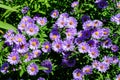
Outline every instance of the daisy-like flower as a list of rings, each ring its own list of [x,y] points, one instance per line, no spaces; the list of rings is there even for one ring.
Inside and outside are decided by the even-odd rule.
[[[80,79],[84,76],[83,72],[79,69],[78,68],[74,70],[72,74],[73,74],[73,78],[75,79],[76,78]]]
[[[34,22],[34,21],[31,17],[27,16],[24,16],[21,20],[21,22],[24,22],[28,24],[33,24]]]
[[[45,78],[41,77],[40,77],[36,80],[45,80]]]
[[[107,64],[109,66],[112,62],[113,61],[112,57],[106,56],[104,56],[103,59],[103,63]]]
[[[53,18],[57,18],[59,14],[59,11],[57,10],[53,10],[51,13],[51,17]]]
[[[102,28],[102,35],[105,39],[106,38],[108,37],[110,33],[110,29],[108,28]]]
[[[25,53],[29,50],[28,46],[29,46],[26,42],[25,44],[17,45],[16,48],[17,46],[17,51],[20,53]]]
[[[67,28],[76,28],[78,23],[76,19],[74,17],[71,17],[67,18],[67,26],[66,24]]]
[[[38,14],[36,14],[33,18],[34,21],[38,21],[36,20],[41,16]]]
[[[81,19],[83,24],[85,22],[88,20],[90,20],[90,16],[87,15],[83,15]]]
[[[89,47],[87,43],[85,42],[83,42],[78,45],[78,49],[80,53],[87,53],[89,49]]]
[[[75,43],[76,45],[80,45],[84,40],[84,38],[80,37],[76,38],[75,39]]]
[[[15,35],[15,39],[14,40],[15,44],[19,45],[24,44],[26,43],[26,39],[24,35],[20,34],[16,34],[18,35]]]
[[[69,39],[74,38],[75,34],[76,36],[77,30],[76,28],[71,29],[73,28],[68,28],[70,29],[66,29],[65,35],[66,33],[66,38]]]
[[[51,51],[51,43],[49,42],[44,42],[42,46],[42,50],[45,54],[46,53]]]
[[[62,41],[58,39],[59,40],[55,40],[52,44],[52,49],[56,52],[62,52],[62,44],[63,42]]]
[[[36,58],[42,54],[43,53],[39,50],[35,50],[31,53],[33,54],[33,58]]]
[[[75,46],[74,47],[73,41],[69,40],[65,40],[62,45],[63,50],[66,51],[73,51]]]
[[[6,74],[8,70],[9,65],[6,61],[6,63],[3,63],[0,69],[0,71],[1,73]]]
[[[97,69],[97,67],[98,67],[100,62],[96,60],[95,59],[92,63],[92,67]]]
[[[119,2],[118,1],[116,5],[118,9],[120,9],[120,1]]]
[[[43,17],[39,17],[37,20],[37,23],[42,26],[45,26],[47,23],[47,18],[45,17],[41,18]]]
[[[51,73],[52,69],[52,64],[50,60],[45,60],[41,62],[41,66],[48,68],[48,70],[43,70],[44,72],[48,74]]]
[[[120,24],[120,13],[117,14],[111,17],[111,21],[114,22],[118,25]]]
[[[96,45],[100,42],[99,41],[95,39],[92,39],[87,42],[90,47],[93,48],[94,47],[95,48],[99,47]]]
[[[79,2],[78,1],[74,1],[71,5],[72,9],[73,8],[77,6],[78,6]]]
[[[65,18],[58,18],[57,22],[56,23],[59,28],[61,28],[65,27],[67,23],[67,19]]]
[[[8,30],[4,36],[2,36],[6,39],[9,37],[14,35],[14,31],[12,30]]]
[[[113,64],[117,64],[119,61],[118,57],[117,56],[113,56],[112,58],[112,62]]]
[[[102,30],[100,29],[95,30],[92,34],[92,36],[94,39],[98,39],[102,38],[102,37],[101,33],[102,35]]]
[[[51,41],[52,40],[56,40],[60,38],[60,35],[58,31],[51,31],[49,36],[50,36]]]
[[[110,38],[106,38],[102,43],[102,47],[105,48],[110,48],[112,45],[112,40]]]
[[[30,49],[34,49],[32,50],[37,49],[38,49],[40,45],[39,40],[36,38],[32,38],[29,40],[30,48]]]
[[[60,16],[58,17],[63,18],[68,18],[69,16],[69,14],[65,12],[65,13],[60,14]]]
[[[93,23],[92,24],[94,28],[100,28],[104,25],[103,24],[100,20],[93,20]]]
[[[104,73],[108,70],[109,66],[107,64],[103,63],[99,63],[98,68],[97,66],[98,71],[99,71],[103,73],[104,71]]]
[[[97,58],[100,54],[99,55],[99,50],[96,48],[90,48],[88,51],[89,54],[88,55],[92,58]]]
[[[79,32],[78,30],[77,37],[82,37],[83,35],[83,31],[85,30],[80,30]]]
[[[18,28],[20,31],[24,31],[27,27],[27,26],[26,22],[22,22],[22,21],[18,24]]]
[[[92,70],[93,70],[92,66],[86,65],[85,68],[84,66],[82,70],[84,74],[92,74]]]
[[[83,25],[82,25],[84,30],[89,30],[93,28],[93,25],[91,20],[88,20],[84,22]]]
[[[33,63],[31,63],[27,66],[27,70],[28,74],[32,76],[37,75],[38,71],[39,72],[37,64]]]
[[[89,39],[91,36],[91,31],[89,30],[83,30],[82,33],[82,37],[85,39]]]
[[[19,63],[20,58],[18,53],[16,52],[11,52],[9,55],[7,60],[10,64],[15,65]]]
[[[105,0],[101,0],[101,1],[97,3],[98,8],[103,9],[107,7],[108,6],[108,2]]]
[[[6,37],[5,43],[8,43],[9,45],[13,45],[15,38],[15,37],[16,36],[13,35],[9,36],[7,39]]]
[[[115,80],[120,80],[120,74],[117,75]]]
[[[31,25],[27,25],[27,28],[25,30],[27,34],[32,36],[33,35],[37,34],[39,30],[39,27],[38,26],[34,24],[29,24]]]
[[[22,7],[24,8],[20,11],[24,14],[26,14],[28,12],[29,8],[29,7],[25,6],[26,7]]]
[[[113,52],[117,52],[119,49],[120,48],[116,45],[113,45],[112,44],[111,49]]]
[[[33,59],[33,54],[29,53],[25,53],[27,54],[24,54],[25,59],[24,62],[27,62]]]

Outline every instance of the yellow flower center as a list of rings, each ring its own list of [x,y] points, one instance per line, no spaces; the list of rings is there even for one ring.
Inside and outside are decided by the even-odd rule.
[[[57,15],[55,11],[53,14],[55,17]]]
[[[78,72],[77,75],[78,76],[82,75]]]
[[[18,42],[22,42],[22,38],[18,38]]]
[[[17,59],[16,56],[13,56],[12,59],[14,61]]]
[[[73,21],[70,21],[69,24],[72,25],[73,25]]]
[[[36,46],[37,45],[36,42],[32,42],[32,46]]]
[[[40,23],[43,24],[45,23],[44,20],[41,20]]]
[[[95,52],[90,53],[93,55],[95,55]]]
[[[60,45],[58,44],[55,46],[58,48],[60,48]]]
[[[67,35],[70,36],[71,36],[71,35],[70,31]]]
[[[99,32],[97,31],[96,30],[95,35],[99,35]]]
[[[46,44],[45,49],[48,49],[49,47],[49,45],[47,45]]]
[[[22,24],[22,28],[25,28],[25,24]]]
[[[35,68],[33,67],[31,67],[31,71],[34,72],[35,70]]]
[[[90,72],[90,69],[88,68],[84,71],[86,72]]]
[[[52,38],[55,39],[57,38],[57,35],[53,35]]]
[[[82,46],[82,50],[86,50],[86,47],[84,46]]]
[[[34,29],[32,28],[29,29],[30,32],[34,32]]]

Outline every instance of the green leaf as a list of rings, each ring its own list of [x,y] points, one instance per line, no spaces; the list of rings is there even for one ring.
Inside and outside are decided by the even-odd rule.
[[[19,11],[14,8],[12,8],[8,6],[1,4],[0,3],[0,8],[3,8],[8,10],[18,12],[16,11]]]
[[[41,66],[39,66],[39,70],[48,70],[48,68]]]
[[[14,30],[15,33],[17,29],[13,26],[11,24],[5,23],[1,21],[0,22],[0,28],[8,30],[12,29],[10,30]]]
[[[2,49],[2,47],[4,43],[2,40],[0,43],[0,52]]]

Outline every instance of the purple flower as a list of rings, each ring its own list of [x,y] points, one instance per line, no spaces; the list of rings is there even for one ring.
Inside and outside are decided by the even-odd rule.
[[[5,41],[5,43],[8,43],[9,45],[13,45],[15,38],[15,37],[16,36],[12,35],[8,37],[7,37]]]
[[[117,64],[119,61],[118,57],[117,56],[113,56],[112,58],[112,62],[113,64]]]
[[[63,50],[62,54],[64,59],[66,58],[67,59],[71,54],[71,52],[64,52]]]
[[[15,46],[18,48],[16,48],[19,53],[25,53],[29,50],[28,46],[30,46],[26,43],[24,44],[19,45]]]
[[[33,54],[33,58],[37,58],[38,57],[42,54],[41,50],[35,50],[31,53]]]
[[[117,52],[119,49],[120,48],[116,45],[113,45],[112,44],[111,49],[113,52]]]
[[[98,3],[102,0],[96,0],[95,3]]]
[[[93,70],[92,66],[86,65],[85,68],[84,66],[82,70],[84,74],[92,74],[92,70]]]
[[[49,37],[50,35],[50,38],[51,40],[55,40],[60,38],[60,35],[58,31],[51,31]]]
[[[57,10],[53,10],[51,13],[51,17],[53,18],[57,18],[59,14],[59,11]]]
[[[93,28],[93,22],[90,20],[88,20],[84,22],[83,25],[82,25],[84,30],[89,30]]]
[[[26,14],[28,12],[29,8],[30,7],[25,6],[27,7],[25,7],[20,11],[24,14]]]
[[[19,63],[20,58],[18,53],[16,52],[11,52],[9,55],[7,60],[10,64],[15,65]]]
[[[104,71],[104,73],[108,70],[109,66],[107,64],[103,63],[99,63],[98,68],[97,66],[98,71],[99,71],[103,73]]]
[[[85,39],[89,39],[91,36],[91,31],[89,30],[83,30],[82,32],[82,36],[80,37],[83,37]]]
[[[27,27],[27,22],[23,22],[21,21],[18,25],[18,29],[21,31],[25,30]]]
[[[32,36],[33,35],[37,34],[39,30],[39,27],[34,24],[29,24],[31,25],[27,25],[27,28],[25,30],[27,34]]]
[[[45,78],[41,77],[40,77],[36,80],[45,80]]]
[[[67,28],[65,33],[68,40],[69,39],[74,38],[75,34],[76,36],[77,30],[76,28],[71,29],[73,28],[69,28],[68,30]]]
[[[102,38],[102,34],[101,36],[102,32],[102,30],[100,29],[95,30],[92,34],[92,37],[96,39],[98,39]]]
[[[100,62],[96,60],[95,59],[92,63],[92,67],[97,69],[97,67],[98,67]]]
[[[67,23],[67,19],[65,18],[58,18],[57,22],[56,23],[59,28],[61,28],[65,27]]]
[[[51,43],[49,42],[44,42],[42,46],[42,50],[45,54],[46,53],[51,51]]]
[[[36,20],[41,16],[38,14],[36,14],[33,18],[34,21],[38,21]]]
[[[85,40],[81,37],[77,37],[79,38],[75,38],[75,44],[78,45],[79,45]]]
[[[40,45],[39,40],[36,38],[31,38],[29,41],[30,47],[29,45],[30,49],[38,49]]]
[[[100,28],[104,25],[103,24],[100,20],[93,20],[93,24],[92,22],[94,28]]]
[[[6,74],[8,70],[9,65],[6,61],[6,63],[3,63],[0,69],[0,71],[1,73]]]
[[[93,47],[97,48],[98,46],[97,47],[98,41],[99,40],[92,39],[87,42],[90,47],[92,48]]]
[[[62,44],[62,47],[64,51],[73,51],[75,46],[74,47],[73,41],[69,40],[65,40]]]
[[[55,40],[52,44],[52,49],[56,52],[61,52],[62,50],[62,44],[63,42],[62,41],[58,39],[59,40]]]
[[[52,69],[52,64],[50,60],[45,60],[41,62],[41,66],[48,68],[48,70],[43,70],[44,72],[48,74],[51,73]]]
[[[65,13],[60,14],[60,18],[68,18],[69,16],[69,14],[65,12]]]
[[[37,23],[42,26],[45,26],[47,22],[47,18],[45,17],[41,18],[43,17],[39,17],[37,20]]]
[[[24,16],[21,20],[21,22],[24,22],[28,24],[33,24],[34,22],[34,21],[31,17],[27,16]]]
[[[71,17],[67,18],[67,26],[66,24],[67,28],[76,28],[78,23],[76,19],[74,17]]]
[[[24,55],[25,59],[24,62],[27,62],[33,59],[33,54],[29,53],[27,53]]]
[[[115,80],[120,80],[120,74],[117,75]]]
[[[26,39],[24,35],[20,34],[16,34],[18,35],[15,35],[15,39],[14,42],[18,45],[25,44],[26,43]]]
[[[84,15],[83,15],[81,19],[82,19],[82,23],[87,22],[85,21],[90,20],[90,16]]]
[[[112,45],[112,40],[110,38],[106,38],[102,43],[102,47],[105,48],[110,48]]]
[[[110,29],[108,28],[102,28],[102,35],[105,39],[106,38],[108,37],[110,33]]]
[[[90,48],[88,51],[89,54],[88,55],[92,58],[97,58],[100,54],[99,55],[99,50],[96,48]]]
[[[78,68],[74,70],[72,74],[73,74],[73,78],[75,79],[76,78],[80,79],[84,76],[83,72],[79,69]]]
[[[113,61],[112,57],[106,56],[104,56],[103,59],[103,63],[107,64],[109,66],[112,62]]]
[[[4,36],[3,37],[7,39],[9,37],[13,35],[14,35],[14,31],[12,30],[8,30]]]
[[[118,26],[120,23],[120,13],[119,13],[116,15],[111,17],[111,21],[116,23]]]
[[[106,0],[102,0],[98,3],[97,4],[98,8],[104,9],[105,8],[108,6],[108,2]]]
[[[89,49],[89,47],[87,43],[85,42],[83,42],[78,45],[78,49],[80,53],[87,53]]]
[[[73,8],[77,6],[78,6],[79,2],[78,1],[74,1],[71,5],[72,9]]]
[[[34,76],[32,75],[37,75],[38,71],[39,73],[38,66],[34,63],[30,63],[27,67],[27,71],[29,75]]]

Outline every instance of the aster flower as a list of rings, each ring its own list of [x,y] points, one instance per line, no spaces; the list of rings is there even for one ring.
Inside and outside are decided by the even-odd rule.
[[[31,17],[27,16],[24,16],[21,20],[21,22],[24,22],[28,24],[33,24],[34,22],[34,21]]]
[[[33,59],[33,54],[29,53],[25,53],[27,54],[24,54],[25,59],[24,62],[27,62]]]
[[[62,50],[62,44],[63,42],[62,41],[58,39],[59,40],[55,40],[52,44],[52,49],[56,52],[61,52]]]
[[[119,2],[118,1],[116,5],[118,9],[120,9],[120,1]]]
[[[45,80],[45,78],[41,77],[40,77],[36,80]]]
[[[93,70],[92,66],[86,65],[85,68],[84,66],[82,70],[84,74],[92,74],[92,70]]]
[[[83,30],[82,32],[82,36],[81,37],[85,39],[89,39],[91,36],[91,31],[89,30]]]
[[[93,20],[93,24],[92,22],[94,28],[100,28],[104,25],[103,24],[100,20]]]
[[[119,61],[118,57],[117,56],[113,56],[112,58],[112,62],[113,64],[117,64]]]
[[[67,19],[65,18],[58,18],[57,22],[56,23],[59,28],[61,28],[65,27],[67,23]]]
[[[117,14],[111,17],[111,21],[114,22],[118,25],[120,24],[120,13]]]
[[[24,44],[26,43],[26,39],[24,35],[20,34],[16,34],[18,35],[15,35],[15,39],[14,40],[15,44],[19,45]]]
[[[65,40],[64,42],[63,40],[62,47],[64,51],[73,51],[75,46],[74,47],[73,41],[69,40]]]
[[[39,40],[36,38],[32,38],[29,40],[30,48],[31,49],[38,49],[40,45]]]
[[[108,37],[110,33],[110,29],[108,28],[102,28],[102,35],[105,39],[106,38]]]
[[[41,18],[43,17],[39,17],[37,20],[37,23],[42,26],[45,26],[47,23],[47,18],[45,17]]]
[[[87,43],[85,42],[83,42],[78,45],[78,49],[80,53],[87,53],[89,49],[89,47]]]
[[[112,40],[110,38],[106,38],[102,43],[102,47],[105,48],[110,48],[112,45]]]
[[[79,45],[85,40],[81,37],[77,37],[79,38],[75,38],[75,44],[78,45]]]
[[[108,6],[108,2],[105,0],[101,0],[101,1],[97,3],[98,8],[103,9],[107,7]]]
[[[8,30],[4,36],[3,37],[7,39],[9,37],[14,35],[14,31],[12,30]]]
[[[78,1],[74,1],[71,5],[72,9],[73,8],[77,6],[78,6],[79,2]]]
[[[88,55],[92,58],[97,58],[100,54],[99,55],[99,50],[96,48],[90,48],[88,51],[89,54]]]
[[[58,17],[63,18],[68,18],[69,16],[69,14],[65,12],[65,13],[60,14],[60,16]]]
[[[33,58],[36,58],[42,54],[41,50],[33,50],[32,55],[33,53]]]
[[[91,20],[88,20],[84,22],[83,25],[82,25],[84,30],[89,30],[93,28],[93,25]]]
[[[20,11],[24,14],[26,14],[28,12],[29,8],[29,7],[25,6],[26,7],[22,7],[24,8]]]
[[[115,80],[120,80],[120,74],[117,75]]]
[[[18,53],[16,52],[12,52],[8,55],[8,59],[7,60],[10,64],[15,65],[19,63],[20,58]]]
[[[76,19],[74,17],[71,17],[67,18],[67,26],[66,24],[67,28],[76,28],[78,23]]]
[[[9,45],[13,45],[15,38],[15,37],[16,36],[12,35],[8,37],[7,37],[5,41],[5,43],[8,43]]]
[[[22,22],[22,21],[18,24],[18,28],[20,31],[24,31],[26,29],[27,25],[26,23],[28,22]]]
[[[37,75],[38,71],[39,72],[37,64],[33,63],[31,63],[27,66],[27,70],[28,74],[32,76]]]
[[[53,10],[51,13],[51,17],[53,18],[57,18],[59,14],[59,11],[57,10]]]
[[[48,70],[43,70],[44,72],[48,74],[51,73],[52,69],[52,64],[50,60],[45,60],[41,62],[41,66],[48,68]]]
[[[92,47],[97,48],[98,47],[97,43],[98,45],[99,41],[95,39],[90,39],[92,40],[87,41],[88,45],[92,48]]]
[[[113,52],[117,52],[119,49],[120,48],[116,45],[113,45],[112,44],[111,49]]]
[[[39,27],[38,26],[34,24],[27,25],[27,28],[25,30],[25,31],[27,34],[32,36],[33,35],[37,34],[39,30]]]
[[[72,74],[73,74],[73,78],[75,79],[76,78],[80,79],[84,76],[83,72],[79,69],[78,68],[74,70]]]
[[[41,16],[38,14],[36,14],[33,18],[34,21],[38,21],[36,20]]]
[[[92,63],[92,67],[97,69],[97,67],[98,67],[100,62],[96,60],[95,59]]]
[[[97,66],[98,71],[99,71],[103,73],[104,71],[104,73],[108,70],[109,66],[107,64],[103,63],[99,63],[98,68]]]
[[[8,70],[9,65],[6,61],[6,63],[3,63],[0,69],[0,71],[1,73],[6,74]]]
[[[49,42],[44,42],[42,46],[42,50],[45,54],[46,53],[51,51],[51,43]]]
[[[103,63],[106,63],[104,64],[110,65],[111,64],[113,60],[112,57],[106,56],[105,56],[103,58]]]
[[[102,34],[101,36],[102,32],[101,29],[99,29],[95,30],[92,34],[92,36],[94,39],[98,39],[102,38]]]
[[[58,31],[51,31],[49,37],[50,35],[50,38],[51,40],[55,40],[60,38],[60,35]]]
[[[18,48],[16,48],[19,53],[25,53],[29,50],[28,46],[30,46],[26,43],[24,44],[19,45],[15,46]]]
[[[75,34],[76,36],[77,30],[76,28],[71,29],[73,28],[68,28],[70,29],[66,29],[65,35],[66,33],[66,38],[69,39],[74,38]]]
[[[81,19],[83,24],[85,22],[88,20],[90,20],[90,16],[87,15],[83,15]]]
[[[80,30],[79,32],[78,30],[77,37],[82,37],[83,35],[83,31],[85,30]]]

